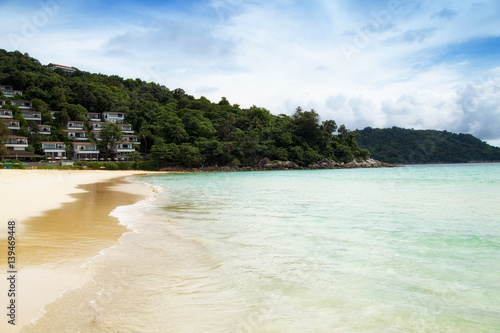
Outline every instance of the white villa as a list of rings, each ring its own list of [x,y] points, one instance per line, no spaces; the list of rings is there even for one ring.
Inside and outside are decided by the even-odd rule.
[[[72,143],[73,151],[73,158],[76,160],[80,161],[84,160],[91,161],[97,161],[99,157],[99,151],[95,143],[87,142],[74,142]]]
[[[23,91],[18,90],[14,90],[12,86],[0,85],[0,90],[3,94],[5,96],[11,98],[9,97],[13,97],[16,95],[22,95],[23,93]]]
[[[6,138],[5,147],[9,150],[24,151],[28,146],[28,139],[27,137],[15,136],[7,136]]]
[[[128,124],[117,124],[121,129],[124,134],[134,134],[134,131],[132,129],[132,125]]]
[[[56,64],[52,63],[49,63],[47,67],[53,70],[57,69],[61,69],[66,72],[69,73],[73,73],[76,69],[77,68],[61,65]]]
[[[11,133],[11,135],[15,135],[20,128],[20,121],[16,119],[2,119],[4,122],[7,128],[10,129]]]
[[[66,151],[66,147],[64,142],[41,142],[42,148],[44,155],[53,157],[54,158],[58,157],[63,158],[67,157]]]
[[[68,136],[70,139],[78,141],[87,141],[86,131],[82,130],[63,130]]]
[[[32,108],[32,104],[30,101],[16,100],[12,100],[10,101],[12,105],[16,105],[22,110],[31,110]]]
[[[122,112],[103,112],[102,117],[103,115],[103,119],[105,122],[116,123],[120,123],[124,121],[124,113]]]

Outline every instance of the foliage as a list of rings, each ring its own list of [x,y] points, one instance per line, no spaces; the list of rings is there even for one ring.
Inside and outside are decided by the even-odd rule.
[[[125,79],[115,75],[93,74],[77,70],[73,73],[51,70],[27,54],[0,50],[0,84],[11,85],[16,89],[25,91],[22,97],[32,101],[35,109],[42,112],[42,123],[52,125],[52,134],[49,140],[69,142],[62,132],[69,120],[86,121],[85,113],[111,111],[125,113],[125,122],[131,124],[140,141],[139,149],[142,155],[152,160],[146,166],[160,168],[164,166],[179,165],[190,167],[205,165],[230,165],[253,166],[264,158],[279,161],[289,160],[300,165],[308,165],[324,158],[347,162],[355,158],[362,158],[368,155],[366,151],[359,148],[355,137],[342,125],[338,128],[334,120],[321,121],[316,110],[305,111],[298,107],[293,115],[273,115],[269,110],[255,106],[245,109],[236,104],[231,104],[224,96],[216,104],[203,97],[195,98],[179,88],[171,90],[162,85],[137,79]],[[108,133],[103,129],[100,134],[101,139],[100,146],[107,158],[114,143],[120,140],[115,128],[110,126]],[[21,120],[21,132],[27,135],[31,133],[20,112],[16,110],[16,118]],[[29,138],[35,151],[39,152],[41,138]],[[49,110],[59,111],[52,120]]]
[[[369,150],[374,158],[383,162],[392,163],[410,164],[425,163],[459,163],[489,161],[500,161],[500,148],[494,147],[469,134],[456,134],[445,131],[429,130],[420,130],[406,129],[395,127],[383,129],[379,129],[368,127],[357,132],[361,134],[359,141],[360,146]]]
[[[99,149],[103,150],[106,160],[110,156],[110,152],[116,147],[116,143],[122,139],[123,133],[120,127],[114,123],[110,123],[103,126],[99,134],[100,141],[98,143]]]
[[[0,119],[0,158],[2,158],[7,154],[7,150],[4,143],[5,143],[6,137],[10,134],[10,130],[9,129],[6,125],[4,121]]]

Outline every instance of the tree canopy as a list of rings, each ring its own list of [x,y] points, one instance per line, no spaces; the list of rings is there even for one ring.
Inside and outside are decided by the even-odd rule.
[[[495,161],[500,161],[500,148],[494,147],[469,134],[456,134],[445,131],[429,130],[420,130],[406,129],[395,127],[383,129],[379,129],[368,127],[357,132],[361,135],[359,139],[359,145],[371,151],[373,158],[388,163],[414,164],[423,163],[457,163]]]
[[[305,111],[298,107],[293,115],[275,115],[265,108],[255,106],[245,109],[223,97],[217,102],[212,102],[205,97],[195,98],[180,88],[172,90],[163,85],[138,79],[125,79],[115,75],[94,74],[78,70],[72,73],[66,73],[60,70],[52,70],[27,54],[0,50],[0,84],[12,85],[15,89],[25,91],[19,98],[32,101],[34,109],[42,113],[42,123],[51,125],[53,129],[50,137],[30,137],[30,144],[36,152],[40,152],[39,141],[69,141],[63,132],[68,120],[86,121],[85,112],[101,113],[105,111],[121,112],[125,113],[125,122],[131,124],[140,141],[140,153],[151,159],[157,167],[172,165],[194,166],[205,165],[225,165],[254,166],[263,158],[278,161],[291,161],[303,166],[316,162],[324,158],[332,159],[338,162],[349,162],[355,158],[367,158],[370,152],[359,147],[355,136],[341,126],[342,132],[337,133],[337,123],[333,120],[322,121],[315,110]],[[32,135],[27,124],[21,123],[21,133]],[[61,111],[52,119],[49,110]],[[102,149],[107,150],[108,143]]]

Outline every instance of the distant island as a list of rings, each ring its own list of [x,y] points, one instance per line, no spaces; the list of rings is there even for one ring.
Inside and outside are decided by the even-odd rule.
[[[500,161],[500,148],[492,146],[469,134],[457,134],[446,131],[430,130],[421,130],[407,129],[395,127],[382,129],[368,127],[362,130],[354,131],[360,135],[357,139],[360,146],[370,151],[373,158],[386,163],[403,164],[448,163],[491,162],[495,162]]]

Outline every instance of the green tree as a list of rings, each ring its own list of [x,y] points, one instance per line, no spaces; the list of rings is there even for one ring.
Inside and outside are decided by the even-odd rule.
[[[0,120],[0,156],[3,158],[7,153],[7,148],[5,147],[5,143],[8,135],[10,135],[10,131],[3,120]]]
[[[120,127],[113,123],[109,123],[111,124],[104,125],[101,130],[99,136],[100,140],[98,143],[99,148],[102,150],[106,159],[110,157],[110,153],[116,148],[116,143],[122,139],[123,133]]]

